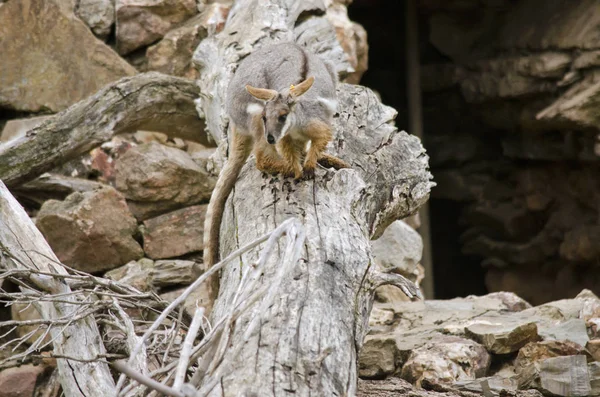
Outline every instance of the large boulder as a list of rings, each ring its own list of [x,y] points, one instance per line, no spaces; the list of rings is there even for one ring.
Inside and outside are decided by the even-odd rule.
[[[17,367],[7,368],[0,371],[0,397],[27,397],[36,395],[36,387],[49,368],[43,365],[35,365],[30,364]]]
[[[0,136],[0,142],[6,142],[17,139],[21,137],[25,136],[26,132],[36,127],[46,120],[53,116],[39,116],[35,117],[21,119],[17,119],[9,120],[5,125]]]
[[[6,2],[0,9],[0,52],[2,59],[0,66],[0,106],[26,112],[39,112],[44,111],[57,112],[94,93],[109,83],[122,77],[134,75],[136,70],[106,45],[95,37],[89,29],[73,12],[61,7],[53,0],[20,0]]]
[[[155,142],[151,142],[130,149],[115,162],[115,179],[116,187],[127,199],[131,210],[138,219],[143,220],[175,209],[209,200],[216,181],[207,171],[203,169],[185,152],[179,149],[165,146]]]
[[[81,193],[77,192],[70,195],[63,201],[49,200],[41,207],[36,220],[36,224],[60,260],[70,266],[87,272],[94,273],[111,269],[142,257],[143,253],[142,249],[133,236],[137,230],[137,222],[130,212],[122,195],[113,188],[107,186],[97,190]]]
[[[371,243],[374,263],[382,270],[396,272],[414,281],[415,274],[422,255],[423,243],[420,234],[402,220],[398,220],[389,225],[379,239],[375,240]]]
[[[203,229],[207,205],[199,205],[185,208],[178,210],[144,221],[143,235],[144,245],[144,250],[147,256],[153,259],[171,258],[203,250]]]
[[[105,40],[109,35],[112,27],[115,22],[115,0],[78,0],[78,1],[75,11],[77,16],[85,22],[95,35]]]
[[[220,31],[223,27],[229,11],[229,7],[216,3],[210,5],[200,14],[190,19],[180,26],[168,32],[161,41],[147,49],[148,70],[158,71],[167,74],[194,79],[198,79],[198,72],[192,63],[192,59],[193,53],[200,42],[204,38],[210,33],[213,34]]]
[[[463,390],[480,392],[487,387],[497,391],[507,389],[516,390],[518,383],[547,390],[544,379],[550,379],[555,369],[567,376],[568,357],[586,355],[591,359],[597,356],[597,345],[590,340],[598,314],[600,299],[585,289],[576,298],[557,301],[534,307],[513,294],[506,292],[448,300],[433,300],[413,302],[389,301],[385,303],[375,302],[369,323],[370,331],[365,340],[359,358],[359,375],[364,378],[381,378],[389,376],[400,376],[416,384],[429,383],[452,383]],[[577,389],[577,377],[565,380],[566,391]],[[577,364],[576,370],[583,373],[597,369]],[[596,387],[592,375],[584,389]],[[496,363],[488,368],[490,358]],[[562,361],[550,361],[564,357]],[[551,389],[556,391],[556,383]]]
[[[116,7],[116,29],[117,51],[121,54],[127,54],[139,48],[157,41],[176,25],[190,18],[198,12],[195,0],[117,0]]]

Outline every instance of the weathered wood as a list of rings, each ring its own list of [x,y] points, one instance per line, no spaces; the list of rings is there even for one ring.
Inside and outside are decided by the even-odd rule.
[[[166,133],[170,136],[194,141],[210,146],[204,130],[204,124],[196,112],[194,102],[198,95],[198,87],[188,80],[170,76],[155,72],[151,72],[123,78],[104,88],[94,95],[75,104],[28,132],[26,136],[0,146],[0,178],[10,188],[28,181],[86,152],[108,140],[117,134],[141,129]]]
[[[60,356],[74,357],[85,361],[78,361],[59,358],[57,362],[63,390],[66,396],[115,396],[115,385],[107,365],[101,361],[90,361],[106,353],[96,324],[92,316],[75,321],[67,326],[55,327],[51,329],[55,355]],[[0,264],[9,270],[36,270],[41,272],[67,275],[66,271],[59,263],[57,258],[39,231],[34,225],[24,210],[10,193],[4,184],[0,180]],[[65,282],[53,277],[32,275],[29,280],[40,290],[52,294],[63,294],[59,302],[45,302],[36,304],[36,307],[44,319],[70,318],[81,306],[79,304],[69,304],[83,298],[74,294]]]
[[[238,322],[242,324],[259,315],[260,327],[246,342],[237,328],[232,335],[230,349],[220,365],[230,365],[222,378],[214,379],[209,372],[204,378],[203,386],[214,385],[209,395],[237,396],[242,395],[356,395],[357,357],[366,331],[374,287],[380,283],[371,266],[370,238],[377,238],[392,221],[409,215],[427,200],[431,184],[427,164],[428,158],[418,139],[396,129],[393,125],[394,110],[381,104],[372,91],[363,87],[342,84],[338,90],[340,112],[335,120],[336,135],[328,151],[353,164],[352,168],[335,171],[318,170],[314,180],[296,183],[290,179],[260,175],[252,158],[245,166],[229,199],[221,228],[221,257],[257,238],[291,217],[300,218],[307,232],[303,258],[282,283],[273,283],[282,253],[269,260],[261,283],[275,289],[276,303],[267,310],[243,314]],[[254,49],[271,42],[297,39],[325,58],[337,63],[340,71],[339,47],[334,34],[323,34],[323,29],[306,29],[305,24],[327,24],[325,17],[315,16],[298,22],[300,4],[315,10],[317,2],[239,0],[232,9],[224,30],[219,34],[204,40],[196,51],[195,61],[204,67],[198,82],[202,92],[198,110],[206,117],[209,132],[224,147],[227,119],[222,110],[225,90],[238,60]],[[223,269],[219,297],[212,312],[213,322],[222,319],[230,309],[228,305],[237,290],[242,270],[258,258],[258,251],[254,250]]]

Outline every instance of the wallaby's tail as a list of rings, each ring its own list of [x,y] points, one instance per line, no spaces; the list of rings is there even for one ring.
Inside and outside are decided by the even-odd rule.
[[[252,136],[237,134],[234,128],[232,144],[229,157],[219,176],[217,183],[212,193],[205,217],[204,232],[204,249],[203,254],[204,268],[208,269],[218,262],[220,228],[226,201],[235,184],[236,180],[252,149]],[[213,293],[217,293],[216,289]]]

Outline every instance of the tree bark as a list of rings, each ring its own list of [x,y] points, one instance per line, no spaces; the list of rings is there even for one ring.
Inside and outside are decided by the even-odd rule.
[[[427,200],[432,185],[427,156],[418,139],[396,129],[392,123],[396,113],[392,108],[382,105],[372,91],[360,86],[341,84],[338,90],[339,111],[335,119],[335,137],[328,151],[352,164],[352,169],[317,171],[315,179],[297,183],[290,179],[261,175],[252,157],[243,169],[235,188],[228,200],[220,235],[221,258],[273,229],[290,217],[297,217],[303,224],[307,233],[303,257],[282,284],[272,283],[282,253],[269,260],[262,282],[276,290],[276,303],[265,312],[243,314],[237,324],[245,324],[255,316],[260,316],[260,326],[247,342],[242,338],[243,326],[234,329],[229,352],[237,352],[236,357],[226,354],[219,367],[224,369],[222,378],[214,379],[215,370],[204,377],[203,386],[213,385],[210,395],[236,396],[241,395],[356,395],[358,353],[367,330],[374,289],[380,285],[397,281],[393,274],[382,277],[373,271],[369,239],[379,237],[390,223],[413,213]],[[237,0],[223,32],[202,41],[196,52],[194,61],[203,66],[198,84],[201,88],[200,113],[205,116],[209,131],[224,149],[227,121],[223,112],[226,87],[238,61],[254,49],[271,42],[296,40],[322,56],[336,63],[340,72],[347,68],[340,60],[341,49],[323,11],[327,9],[319,1],[299,2],[290,0],[268,1]],[[258,258],[258,249],[223,268],[218,299],[212,313],[213,322],[223,318],[230,309],[228,303],[236,292],[242,270]],[[307,12],[317,9],[317,15],[307,18]]]
[[[172,137],[177,137],[211,145],[204,131],[204,124],[195,109],[194,101],[198,95],[198,87],[191,81],[154,72],[150,72],[130,77],[123,78],[104,88],[94,95],[77,103],[28,132],[26,136],[0,146],[0,178],[7,186],[13,187],[28,181],[96,147],[120,133],[131,132],[141,129],[163,132]]]
[[[114,396],[116,391],[115,385],[107,364],[99,360],[91,361],[106,353],[96,323],[91,315],[64,326],[54,327],[51,330],[55,355],[78,358],[83,361],[58,358],[57,363],[63,389],[66,396]],[[66,271],[59,263],[58,259],[24,210],[10,193],[4,184],[0,180],[0,264],[9,270],[29,270],[66,276]],[[72,294],[69,286],[58,278],[33,274],[29,279],[39,290],[51,294],[61,294],[62,298],[59,302],[42,302],[35,305],[44,319],[48,320],[73,317],[81,305],[68,303],[64,301],[82,301],[83,297]]]

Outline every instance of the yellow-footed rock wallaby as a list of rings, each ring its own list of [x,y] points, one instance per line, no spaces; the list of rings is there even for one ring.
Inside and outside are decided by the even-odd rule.
[[[332,119],[337,107],[336,87],[337,77],[333,67],[295,43],[282,43],[263,47],[255,51],[240,63],[227,89],[226,106],[233,135],[228,159],[220,174],[208,206],[204,229],[204,262],[207,269],[214,265],[218,259],[220,226],[226,201],[248,156],[254,150],[257,169],[269,173],[279,173],[297,178],[313,176],[317,162],[329,167],[348,168],[349,164],[323,152],[332,138]],[[306,151],[308,141],[311,147]]]

